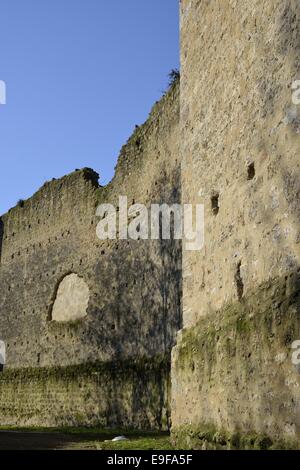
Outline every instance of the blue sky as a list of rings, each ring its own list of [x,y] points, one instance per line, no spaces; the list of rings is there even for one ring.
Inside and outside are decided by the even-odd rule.
[[[91,167],[100,173],[100,184],[106,184],[112,178],[119,151],[132,132],[136,124],[140,124],[146,120],[151,107],[167,87],[167,76],[171,69],[179,66],[179,51],[178,0],[0,0],[0,79],[7,83],[7,105],[0,105],[0,214],[4,213],[20,199],[28,198],[46,181],[85,166]]]

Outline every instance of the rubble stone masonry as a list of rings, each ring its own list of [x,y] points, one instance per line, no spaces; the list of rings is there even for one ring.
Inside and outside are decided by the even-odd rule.
[[[173,438],[176,443],[198,448],[274,447],[300,446],[300,374],[292,360],[292,343],[300,338],[300,166],[300,111],[292,103],[292,83],[300,75],[300,5],[298,1],[224,0],[181,0],[181,120],[182,201],[192,203],[203,203],[205,207],[205,248],[199,252],[183,252],[183,329],[179,334],[172,360],[172,410]]]

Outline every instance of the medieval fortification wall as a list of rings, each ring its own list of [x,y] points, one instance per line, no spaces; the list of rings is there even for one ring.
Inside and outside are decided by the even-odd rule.
[[[172,414],[172,438],[178,447],[207,448],[265,448],[300,447],[300,374],[291,359],[292,342],[300,339],[300,139],[300,109],[293,105],[291,85],[300,72],[300,6],[297,0],[181,0],[181,83],[174,86],[153,109],[148,121],[136,131],[121,152],[114,179],[108,186],[98,187],[98,175],[86,168],[62,179],[45,184],[38,193],[3,216],[0,225],[0,338],[7,345],[7,364],[0,376],[0,424],[94,424],[162,428],[170,426],[170,407]],[[205,204],[205,245],[201,251],[186,251],[179,241],[132,240],[100,241],[96,236],[96,207],[101,202],[117,204],[120,195],[127,195],[129,202]],[[77,308],[70,313],[70,292],[76,293]],[[172,352],[170,389],[170,356],[178,329],[177,343]],[[83,306],[88,315],[81,316]]]
[[[204,203],[205,207],[205,248],[199,252],[183,252],[183,329],[173,352],[172,373],[172,404],[173,438],[178,443],[199,448],[220,447],[273,447],[278,440],[299,446],[300,434],[300,375],[292,360],[291,344],[300,338],[300,304],[299,299],[300,277],[300,168],[299,109],[293,106],[291,84],[300,74],[300,6],[298,1],[194,0],[181,0],[181,130],[182,202]]]
[[[98,186],[98,175],[90,169],[79,170],[61,179],[48,182],[29,200],[21,202],[1,218],[0,311],[0,338],[6,344],[6,364],[4,372],[0,374],[0,423],[24,425],[91,424],[163,428],[168,427],[170,413],[168,408],[170,355],[176,332],[181,326],[181,242],[154,240],[99,240],[96,235],[97,222],[96,209],[100,203],[110,203],[117,207],[120,195],[127,196],[129,206],[134,202],[143,204],[180,202],[179,122],[179,87],[176,83],[153,109],[147,122],[137,129],[121,151],[115,175],[111,183],[104,187]]]

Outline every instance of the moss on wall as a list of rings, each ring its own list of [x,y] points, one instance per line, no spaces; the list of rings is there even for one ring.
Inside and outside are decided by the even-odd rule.
[[[300,448],[298,441],[288,441],[280,440],[272,441],[269,436],[254,432],[250,433],[229,432],[225,430],[219,429],[215,425],[199,424],[196,426],[190,425],[186,425],[172,430],[172,442],[175,447],[181,449],[208,450],[295,450]]]
[[[175,443],[184,442],[188,446],[199,448],[219,444],[215,439],[219,434],[224,436],[222,446],[253,448],[296,447],[300,441],[300,403],[299,398],[300,376],[297,366],[293,365],[291,345],[295,340],[300,338],[300,273],[296,271],[286,276],[268,281],[242,299],[232,303],[206,317],[199,320],[195,326],[182,331],[178,343],[173,352],[172,371],[172,405],[173,437]],[[238,443],[234,444],[231,439],[238,439]]]
[[[102,426],[144,429],[158,429],[167,430],[170,424],[169,395],[169,387],[170,365],[168,357],[159,356],[152,359],[146,358],[133,361],[120,361],[112,363],[90,363],[61,367],[11,369],[3,372],[0,376],[0,410],[1,416],[0,425],[37,426]]]

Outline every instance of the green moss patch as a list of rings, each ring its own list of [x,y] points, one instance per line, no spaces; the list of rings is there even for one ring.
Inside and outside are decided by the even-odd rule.
[[[60,379],[75,378],[79,376],[90,376],[94,374],[110,374],[114,373],[121,376],[131,371],[140,374],[153,371],[170,371],[170,359],[165,356],[157,356],[153,358],[141,358],[129,360],[101,362],[87,363],[69,366],[22,368],[5,369],[3,373],[0,374],[0,383],[17,379],[23,379],[27,380],[32,379],[47,379],[51,378]]]
[[[172,429],[171,442],[177,449],[212,450],[278,450],[299,449],[299,445],[297,442],[277,441],[273,441],[269,436],[252,432],[254,433],[245,433],[235,432],[231,433],[224,430],[219,430],[213,425],[202,424],[197,426],[187,425]]]

